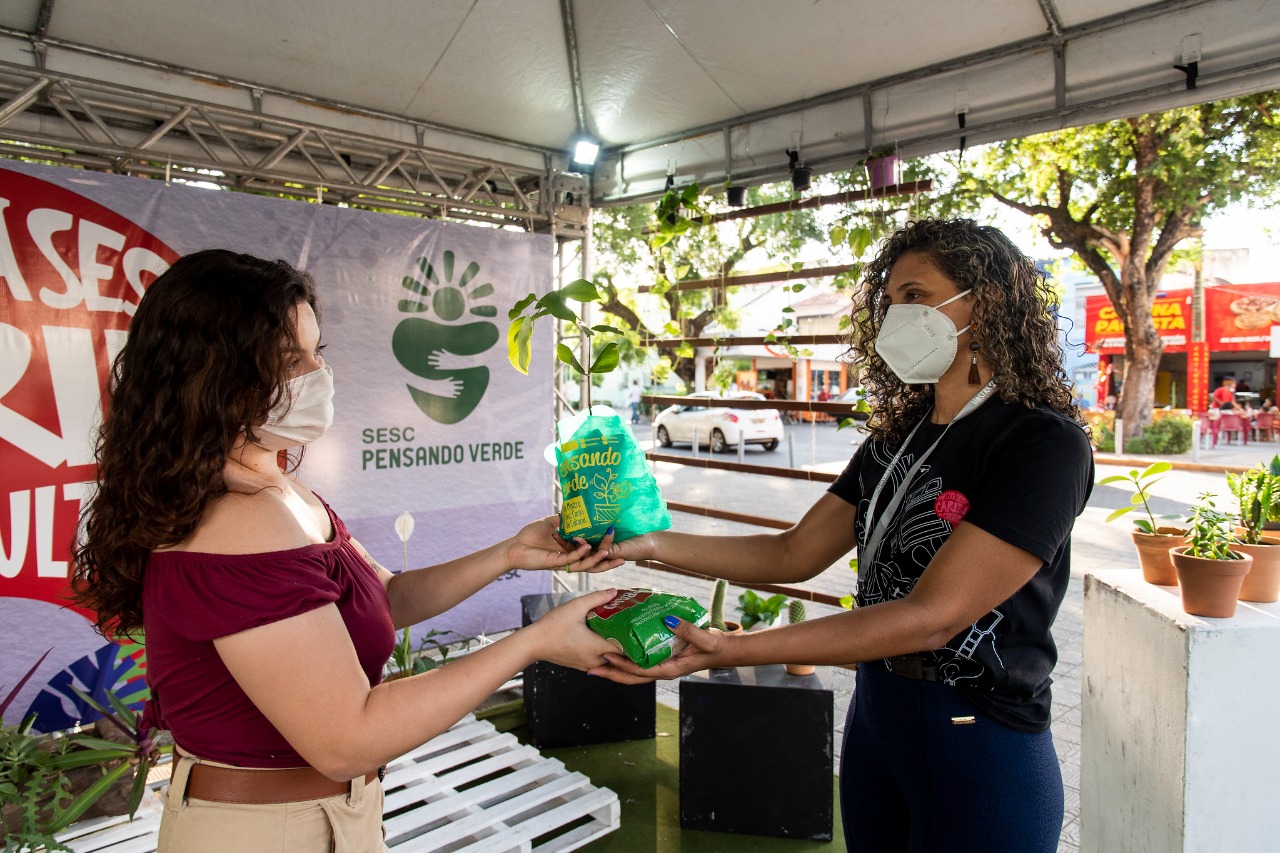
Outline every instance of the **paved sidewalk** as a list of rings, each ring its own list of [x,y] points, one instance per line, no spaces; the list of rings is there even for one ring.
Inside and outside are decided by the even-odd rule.
[[[1099,569],[1139,567],[1126,525],[1104,523],[1112,508],[1128,503],[1126,492],[1115,487],[1099,487],[1072,532],[1073,569],[1066,597],[1053,629],[1060,659],[1054,671],[1052,729],[1064,780],[1066,811],[1059,849],[1060,853],[1079,853],[1081,709],[1080,690],[1083,642],[1083,579],[1086,572]],[[766,505],[770,516],[797,521],[825,490],[825,484],[756,477],[736,473],[659,464],[656,476],[668,500],[757,513]],[[1213,475],[1266,462],[1280,451],[1280,444],[1264,442],[1205,449],[1169,457],[1096,455],[1099,479],[1129,468],[1140,468],[1163,457],[1173,462],[1184,483],[1174,475],[1167,496],[1161,496],[1162,512],[1184,512],[1194,492],[1207,487],[1226,495],[1226,481]],[[712,582],[627,565],[597,580],[597,585],[644,586],[689,595],[709,604]],[[824,676],[834,691],[836,708],[834,742],[838,766],[846,712],[853,695],[854,673],[840,668],[826,668]],[[727,535],[759,533],[761,529],[742,524],[677,513],[674,526],[683,532]],[[848,593],[854,579],[845,558],[802,586],[838,596]],[[658,701],[678,708],[676,682],[659,682]],[[836,608],[809,604],[810,618],[838,612]],[[845,467],[843,461],[804,467],[837,473]],[[730,587],[726,607],[730,611],[742,589]]]

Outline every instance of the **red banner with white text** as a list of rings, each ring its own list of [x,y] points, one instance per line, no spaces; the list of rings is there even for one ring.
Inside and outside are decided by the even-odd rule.
[[[1207,286],[1204,291],[1206,342],[1210,351],[1268,351],[1271,326],[1280,324],[1280,282]],[[1186,352],[1191,339],[1193,291],[1189,290],[1164,292],[1153,301],[1152,315],[1166,353]],[[1106,295],[1086,298],[1085,343],[1098,354],[1124,354],[1124,324]]]

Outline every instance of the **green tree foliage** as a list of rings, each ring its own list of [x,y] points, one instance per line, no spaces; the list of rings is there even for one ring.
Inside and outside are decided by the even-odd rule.
[[[752,272],[790,268],[803,247],[812,241],[826,242],[826,235],[813,211],[790,212],[703,225],[703,216],[726,210],[721,197],[698,196],[696,189],[686,188],[671,192],[658,203],[595,210],[593,217],[593,236],[596,265],[595,282],[603,289],[602,310],[620,320],[628,329],[627,340],[618,342],[620,359],[638,364],[646,353],[636,345],[644,338],[700,337],[714,323],[721,332],[737,329],[737,316],[728,305],[727,295],[739,288],[678,291],[674,286],[677,282],[730,275],[753,250],[761,262],[751,264]],[[672,344],[657,348],[660,356],[668,357],[680,379],[692,387],[695,371],[693,346]],[[747,207],[789,200],[795,196],[788,184],[749,188]],[[637,292],[641,285],[652,286],[651,298]]]
[[[1258,204],[1275,204],[1280,180],[1280,93],[1270,92],[999,143],[988,147],[958,182],[961,193],[987,193],[1010,207],[1036,218],[1053,246],[1070,250],[1100,281],[1127,329],[1123,389],[1117,408],[1126,425],[1126,435],[1139,432],[1152,421],[1155,378],[1163,349],[1152,318],[1153,300],[1176,247],[1185,240],[1201,236],[1204,217],[1228,205],[1248,199]]]

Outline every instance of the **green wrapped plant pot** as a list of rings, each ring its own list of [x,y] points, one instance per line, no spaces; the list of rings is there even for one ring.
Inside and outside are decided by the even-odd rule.
[[[562,492],[560,533],[565,539],[580,538],[593,545],[598,544],[612,526],[615,540],[619,541],[671,527],[671,517],[646,460],[630,429],[615,411],[606,406],[595,406],[588,412],[564,419],[557,424],[559,444],[555,446],[555,461]]]

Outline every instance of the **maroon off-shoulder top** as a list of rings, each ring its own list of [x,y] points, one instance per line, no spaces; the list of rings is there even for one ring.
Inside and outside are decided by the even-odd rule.
[[[224,665],[212,640],[295,616],[331,603],[336,604],[370,685],[377,685],[396,639],[388,597],[378,574],[358,553],[344,524],[325,502],[335,532],[331,542],[266,553],[228,555],[178,551],[152,553],[147,564],[143,584],[144,637],[151,698],[143,714],[143,724],[169,730],[180,748],[198,757],[237,766],[266,768],[299,767],[307,763],[253,704]],[[324,708],[315,709],[322,724]]]

